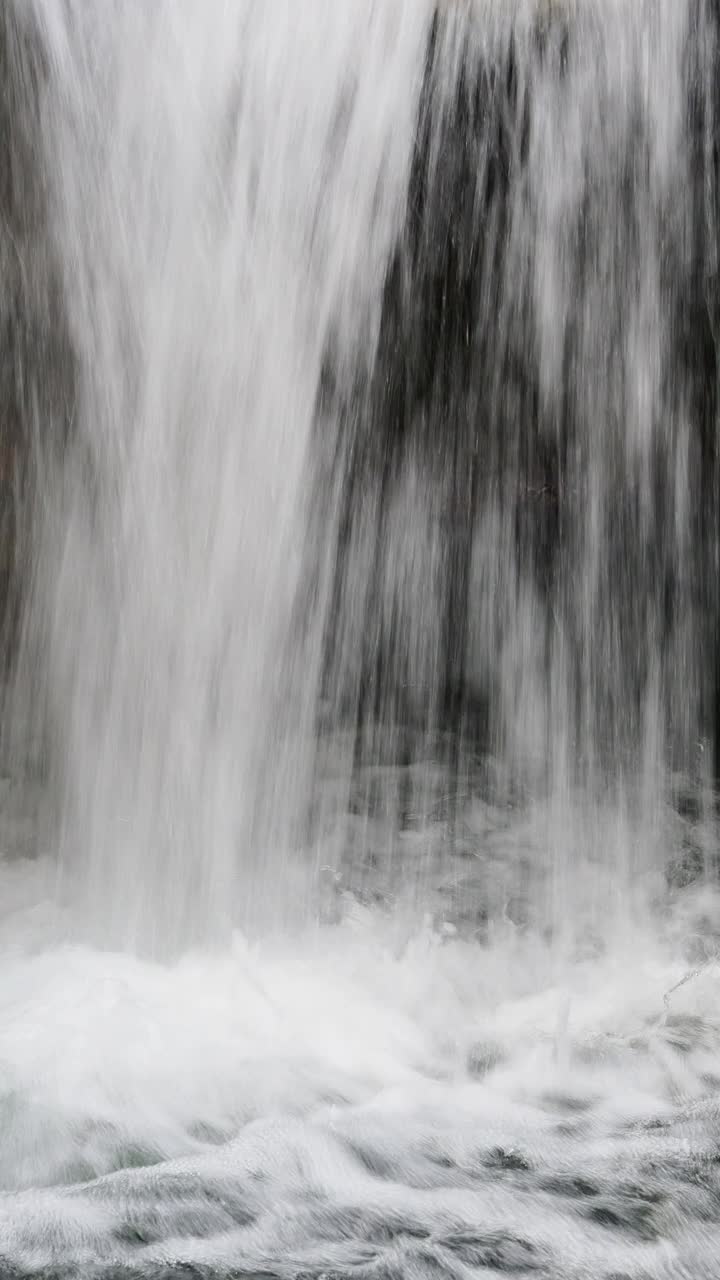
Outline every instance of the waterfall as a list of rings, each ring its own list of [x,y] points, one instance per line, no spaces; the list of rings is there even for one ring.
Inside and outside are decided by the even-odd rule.
[[[439,1280],[480,1274],[644,1280],[717,1275],[720,1120],[720,912],[717,793],[720,770],[720,472],[717,333],[720,248],[720,0],[0,0],[0,1274],[19,1280],[232,1280]]]
[[[620,895],[658,863],[660,813],[679,787],[703,799],[712,774],[718,681],[716,370],[713,288],[716,272],[714,17],[710,6],[671,3],[430,5],[278,7],[177,4],[56,7],[38,0],[31,14],[42,55],[35,144],[70,356],[67,444],[48,443],[37,409],[33,561],[23,638],[41,682],[61,891],[78,906],[84,929],[112,944],[163,951],[313,914],[321,843],[336,808],[351,803],[362,770],[397,765],[408,778],[383,804],[393,812],[386,858],[405,819],[423,825],[437,800],[427,770],[440,763],[450,804],[449,842],[467,795],[503,802],[519,795],[549,805],[556,927],[569,912],[573,863],[601,859]],[[427,858],[401,863],[422,897]],[[329,802],[322,781],[329,757],[336,784]],[[612,812],[613,837],[588,812]]]
[[[338,361],[357,339],[374,344],[385,266],[403,216],[429,7],[316,6],[310,16],[293,6],[217,5],[214,9],[174,2],[149,7],[38,6],[49,69],[43,96],[43,147],[50,172],[52,219],[78,371],[71,444],[53,485],[39,572],[61,833],[61,866],[87,918],[107,941],[163,947],[224,934],[232,923],[282,909],[284,869],[297,817],[297,793],[311,761],[319,653],[315,619],[303,622],[309,561],[324,548],[308,548],[314,446],[333,451],[334,440],[314,441],[316,397],[323,355],[331,340]]]

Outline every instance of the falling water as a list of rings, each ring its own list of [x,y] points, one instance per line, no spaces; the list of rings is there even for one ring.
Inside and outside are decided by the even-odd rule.
[[[0,238],[8,376],[0,385],[13,459],[7,598],[0,934],[0,1263],[11,1276],[462,1276],[711,1277],[718,1249],[717,1102],[720,1079],[716,778],[720,731],[717,328],[720,13],[712,0],[291,2],[4,0],[0,36],[7,87],[0,114],[7,169]]]
[[[62,263],[79,383],[70,450],[42,564],[50,710],[60,747],[62,867],[82,882],[83,912],[113,942],[163,946],[225,935],[231,923],[282,897],[282,873],[297,778],[303,774],[317,683],[317,643],[302,628],[312,435],[321,360],[331,332],[340,352],[358,325],[372,341],[387,254],[402,215],[425,23],[423,12],[370,13],[362,4],[340,14],[320,5],[311,17],[290,5],[268,15],[258,5],[221,6],[211,24],[202,5],[120,6],[109,24],[105,10],[72,5],[61,24],[50,6],[45,19],[52,78],[45,105],[45,144],[53,160],[53,226]]]

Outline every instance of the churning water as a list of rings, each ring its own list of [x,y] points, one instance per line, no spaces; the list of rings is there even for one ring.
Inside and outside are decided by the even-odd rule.
[[[720,7],[708,0],[171,0],[3,0],[0,28],[6,85],[0,116],[8,158],[0,251],[22,443],[15,518],[16,617],[5,722],[0,839],[0,1273],[3,1277],[463,1279],[473,1275],[699,1280],[720,1275],[720,861],[715,783],[720,732],[720,561],[717,332],[720,321]]]

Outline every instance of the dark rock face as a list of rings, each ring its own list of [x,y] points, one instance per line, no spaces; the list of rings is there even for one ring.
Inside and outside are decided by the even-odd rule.
[[[344,667],[336,632],[330,638],[330,673],[353,703],[356,697],[360,725],[372,719],[415,723],[426,729],[464,731],[484,739],[488,728],[488,690],[469,681],[466,669],[473,547],[478,512],[491,489],[505,501],[519,442],[514,436],[518,415],[537,416],[537,388],[523,355],[529,340],[521,309],[505,308],[505,255],[512,183],[519,180],[527,148],[529,102],[512,39],[496,64],[478,65],[469,51],[462,55],[457,81],[449,95],[441,74],[450,32],[436,15],[428,49],[409,192],[406,227],[386,280],[377,358],[369,385],[362,385],[343,411],[351,438],[344,480],[334,619],[342,614],[342,581],[352,570],[352,552],[368,533],[362,527],[371,504],[374,516],[366,591],[367,628],[359,666]],[[399,583],[387,593],[388,563],[393,554],[393,507],[402,502],[410,473],[427,520],[426,541],[416,554],[428,561],[437,555],[437,574],[427,584],[433,617],[423,616],[422,625],[432,635],[430,654],[412,654],[407,632],[413,628]],[[533,516],[537,529],[521,523],[517,535],[542,562],[554,517],[552,503],[540,502]],[[542,492],[552,459],[539,450],[532,430],[524,440],[519,483],[530,489],[532,474]],[[492,311],[500,323],[490,328],[485,319]]]
[[[720,449],[718,439],[718,338],[720,334],[720,81],[716,72],[720,55],[720,4],[715,0],[699,0],[694,7],[688,63],[688,105],[692,171],[695,176],[691,264],[678,300],[676,323],[678,360],[687,384],[691,416],[697,432],[699,476],[693,533],[697,554],[694,562],[693,589],[705,619],[703,645],[707,658],[703,705],[704,730],[713,743],[715,775],[720,775],[720,561],[717,554],[720,531]]]
[[[684,53],[686,157],[669,179],[654,170],[655,123],[638,87],[618,107],[607,53],[613,37],[589,11],[571,18],[556,8],[533,24],[507,21],[494,40],[475,42],[448,13],[438,14],[430,37],[404,231],[387,277],[376,363],[340,410],[346,444],[340,461],[342,512],[327,663],[329,693],[363,725],[384,720],[449,734],[473,747],[502,747],[506,732],[497,671],[522,624],[516,601],[531,598],[538,672],[548,702],[561,688],[578,769],[589,754],[613,768],[634,756],[646,727],[648,699],[656,696],[672,763],[689,769],[699,733],[720,746],[717,382],[718,179],[720,6],[709,2],[694,8]],[[561,290],[550,340],[541,304],[538,265],[554,236]],[[597,130],[564,162],[563,133],[588,73],[594,77],[583,127]],[[490,599],[476,567],[495,529],[494,576],[512,585]],[[577,186],[555,225],[548,195],[571,174]],[[362,638],[353,643],[348,616],[349,582],[361,598]],[[555,130],[559,172],[544,178],[542,137]],[[640,298],[650,288],[651,350],[645,344]],[[485,608],[486,618],[480,656],[474,627]],[[642,401],[643,361],[653,386]],[[402,543],[397,519],[414,525]]]
[[[0,5],[0,637],[0,662],[7,676],[16,653],[22,594],[31,577],[34,506],[39,499],[36,466],[41,452],[62,448],[72,411],[74,370],[57,268],[54,261],[41,138],[44,69],[40,39],[23,7],[6,0]]]

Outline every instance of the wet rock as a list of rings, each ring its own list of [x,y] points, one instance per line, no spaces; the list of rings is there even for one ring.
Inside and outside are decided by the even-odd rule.
[[[500,1147],[496,1147],[484,1155],[482,1162],[485,1168],[489,1170],[516,1172],[528,1172],[532,1167],[530,1161],[519,1151],[515,1149],[507,1149]]]
[[[620,1195],[609,1197],[601,1203],[595,1204],[587,1210],[585,1216],[594,1223],[608,1229],[633,1235],[643,1240],[652,1240],[660,1237],[662,1225],[659,1219],[659,1210],[664,1202],[664,1197],[653,1191],[645,1191],[640,1188],[629,1188]]]
[[[598,1183],[580,1175],[566,1174],[556,1174],[541,1181],[542,1188],[552,1194],[566,1197],[570,1199],[584,1199],[596,1197],[601,1194],[601,1188]]]
[[[694,844],[685,843],[677,854],[666,866],[666,880],[669,887],[675,889],[684,889],[702,879],[705,874],[705,858],[702,850]]]
[[[688,788],[677,790],[673,798],[673,804],[679,816],[689,822],[695,824],[701,820],[703,811],[703,799],[701,794]]]

